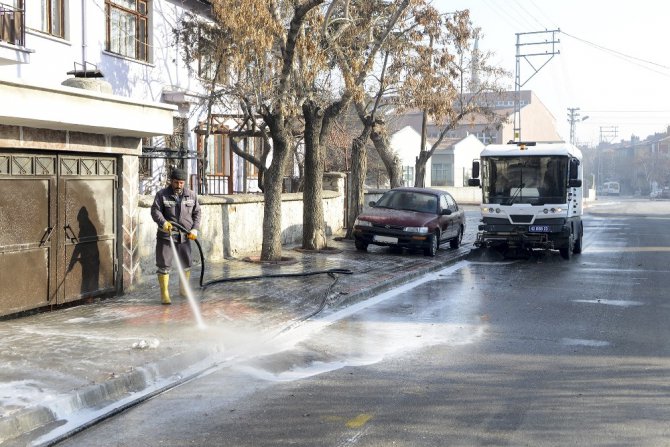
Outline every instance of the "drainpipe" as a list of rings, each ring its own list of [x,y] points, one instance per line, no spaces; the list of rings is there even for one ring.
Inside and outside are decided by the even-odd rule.
[[[87,47],[86,38],[87,40],[86,31],[86,0],[82,0],[82,65],[84,72],[86,69],[85,65],[86,63],[86,45]]]

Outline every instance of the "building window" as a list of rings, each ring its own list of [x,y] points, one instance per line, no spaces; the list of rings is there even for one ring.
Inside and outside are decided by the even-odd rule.
[[[431,182],[433,186],[448,186],[448,165],[440,163],[433,163],[431,170]]]
[[[414,167],[412,166],[403,166],[403,182],[404,186],[412,186],[414,183]]]
[[[26,16],[26,26],[31,29],[46,33],[53,36],[63,38],[64,36],[64,7],[63,0],[29,0],[28,10],[29,12]]]
[[[482,133],[477,133],[475,134],[479,141],[486,145],[492,143],[494,140],[494,136],[489,134],[486,132],[480,132]]]
[[[220,134],[214,134],[209,136],[207,147],[207,168],[206,173],[210,175],[230,175],[230,145],[228,139],[228,135]]]
[[[148,61],[148,5],[146,0],[106,0],[106,50],[123,56],[143,61]]]
[[[23,1],[21,0],[14,0],[14,2],[9,2],[9,4],[0,2],[0,41],[19,46],[23,46],[25,38]]]

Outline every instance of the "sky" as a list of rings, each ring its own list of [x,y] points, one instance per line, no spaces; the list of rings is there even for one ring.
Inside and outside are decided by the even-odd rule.
[[[579,118],[589,117],[576,123],[576,139],[579,144],[596,145],[602,140],[610,142],[629,140],[634,135],[643,139],[655,133],[664,133],[670,125],[670,2],[659,0],[441,0],[434,0],[433,4],[444,12],[469,9],[473,24],[482,29],[483,37],[479,42],[480,50],[495,52],[489,62],[510,71],[509,90],[514,90],[517,34],[559,29],[557,49],[561,52],[549,60],[548,56],[534,56],[520,59],[520,78],[523,90],[532,90],[554,116],[560,135],[568,142],[570,137],[567,108],[579,108]],[[521,42],[542,42],[551,38],[551,33],[521,36]],[[521,47],[521,54],[549,50],[547,45],[527,45]],[[523,121],[520,133],[523,140]]]

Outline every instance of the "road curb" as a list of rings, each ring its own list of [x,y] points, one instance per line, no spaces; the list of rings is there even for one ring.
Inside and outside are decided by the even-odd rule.
[[[52,445],[102,420],[150,397],[187,381],[214,365],[219,356],[215,351],[197,350],[178,354],[172,357],[142,366],[104,382],[84,387],[68,395],[61,396],[46,404],[22,410],[3,418],[0,422],[0,446],[22,446],[29,445],[39,447]],[[78,425],[70,423],[79,416],[87,422]],[[30,435],[30,440],[23,439]]]
[[[388,290],[407,283],[425,274],[441,270],[466,258],[470,252],[470,249],[460,249],[462,252],[439,263],[418,267],[412,270],[405,271],[403,274],[397,275],[390,279],[385,280],[371,286],[362,288],[355,292],[345,294],[343,299],[338,305],[338,307],[344,307],[354,304],[363,300],[382,293]]]

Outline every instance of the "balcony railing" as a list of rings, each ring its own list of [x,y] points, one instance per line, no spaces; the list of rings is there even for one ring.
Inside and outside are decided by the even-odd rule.
[[[18,9],[10,5],[0,3],[0,42],[3,42],[19,46],[24,46],[25,40],[25,19],[23,9]]]

